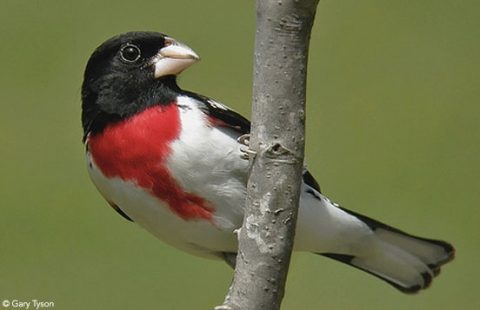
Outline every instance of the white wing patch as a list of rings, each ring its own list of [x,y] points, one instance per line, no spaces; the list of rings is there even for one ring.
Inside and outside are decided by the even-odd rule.
[[[224,110],[225,111],[231,110],[231,109],[224,105],[218,102],[211,99],[208,99],[207,101],[211,106],[215,108]]]

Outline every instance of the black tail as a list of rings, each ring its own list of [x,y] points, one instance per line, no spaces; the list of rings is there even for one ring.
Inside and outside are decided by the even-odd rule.
[[[454,258],[455,251],[452,245],[446,242],[437,240],[423,238],[414,236],[367,217],[348,210],[344,209],[343,210],[356,217],[366,224],[373,230],[376,237],[373,245],[362,251],[356,256],[333,253],[317,253],[339,261],[367,272],[385,281],[401,291],[405,293],[415,293],[428,287],[435,276],[440,273],[440,267]]]

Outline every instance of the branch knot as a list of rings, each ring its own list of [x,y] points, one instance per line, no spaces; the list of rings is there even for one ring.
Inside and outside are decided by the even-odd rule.
[[[298,156],[296,156],[295,152],[292,150],[286,147],[279,142],[275,142],[264,149],[262,152],[265,156],[267,158],[271,161],[277,163],[281,163],[294,164],[298,162]]]

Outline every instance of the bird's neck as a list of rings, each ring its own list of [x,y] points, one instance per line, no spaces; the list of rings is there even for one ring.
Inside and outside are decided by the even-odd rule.
[[[176,76],[172,75],[157,79],[140,92],[136,93],[137,89],[127,92],[131,95],[134,94],[133,98],[127,98],[130,96],[120,96],[117,98],[118,102],[108,102],[108,107],[117,106],[113,112],[103,108],[105,105],[101,103],[97,103],[84,105],[84,115],[83,119],[84,131],[84,142],[88,135],[94,135],[103,132],[107,126],[129,118],[153,106],[166,106],[175,102],[178,96],[183,92],[178,85],[176,81]]]

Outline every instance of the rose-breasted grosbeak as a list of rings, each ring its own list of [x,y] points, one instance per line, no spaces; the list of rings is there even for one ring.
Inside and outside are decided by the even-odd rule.
[[[124,217],[135,222],[160,239],[178,248],[200,256],[223,259],[233,266],[238,242],[233,231],[241,227],[245,203],[248,161],[242,158],[244,154],[238,138],[250,132],[250,122],[222,104],[203,96],[180,89],[175,77],[199,59],[196,53],[185,45],[163,34],[151,32],[131,32],[111,38],[96,49],[89,59],[85,72],[82,90],[82,119],[88,171],[95,185],[110,205]],[[440,270],[440,266],[451,260],[454,254],[454,248],[446,242],[416,237],[367,217],[339,207],[322,194],[316,181],[309,172],[304,172],[295,244],[295,250],[320,254],[350,265],[374,275],[406,293],[412,293],[427,287]]]

